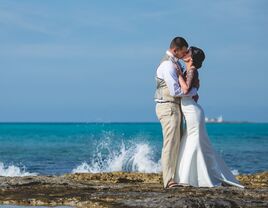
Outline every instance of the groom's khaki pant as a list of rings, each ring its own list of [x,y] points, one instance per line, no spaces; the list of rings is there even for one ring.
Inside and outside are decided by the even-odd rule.
[[[182,117],[180,105],[175,103],[167,102],[165,103],[157,103],[156,106],[156,114],[160,122],[162,127],[163,139],[163,145],[162,149],[161,162],[163,174],[163,178],[164,188],[166,188],[167,184],[168,183],[170,179],[174,179],[175,172],[178,155],[179,148],[181,136],[181,117]]]

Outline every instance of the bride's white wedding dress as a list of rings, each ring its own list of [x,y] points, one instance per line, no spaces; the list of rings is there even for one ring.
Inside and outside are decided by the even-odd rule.
[[[186,129],[183,134],[180,145],[179,151],[179,155],[177,159],[177,163],[175,175],[174,179],[177,183],[182,184],[190,185],[196,187],[211,187],[223,185],[227,184],[239,187],[244,188],[238,181],[234,176],[227,166],[223,160],[214,149],[209,139],[206,128],[205,123],[205,119],[204,112],[201,106],[194,101],[191,97],[183,97],[181,103],[182,111],[186,121]]]

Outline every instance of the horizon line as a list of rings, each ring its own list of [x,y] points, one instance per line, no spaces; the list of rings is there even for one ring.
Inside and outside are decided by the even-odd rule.
[[[123,123],[160,123],[159,121],[0,121],[0,124],[76,124],[74,123],[83,124],[104,124]],[[233,124],[237,123],[238,124],[245,123],[254,124],[252,123],[260,124],[264,124],[268,123],[268,121],[264,122],[250,121],[225,121],[221,122],[205,122],[208,123],[225,124],[229,123],[233,123]]]

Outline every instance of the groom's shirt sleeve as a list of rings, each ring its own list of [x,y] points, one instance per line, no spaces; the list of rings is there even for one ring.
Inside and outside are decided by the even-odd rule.
[[[196,88],[192,88],[187,94],[184,94],[179,84],[176,69],[171,61],[164,61],[161,65],[163,74],[163,78],[165,81],[167,85],[171,96],[177,97],[188,96],[193,96],[197,94],[197,90]]]

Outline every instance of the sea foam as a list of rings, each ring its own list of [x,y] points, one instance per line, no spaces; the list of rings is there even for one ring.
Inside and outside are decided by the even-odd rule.
[[[3,164],[5,163],[0,162],[0,176],[8,176],[12,177],[19,176],[33,176],[38,175],[37,173],[33,173],[27,172],[25,167],[20,168],[20,167],[13,165],[11,165],[7,166]]]
[[[236,169],[232,170],[231,171],[234,176],[235,174],[235,176],[240,174],[238,170]]]

